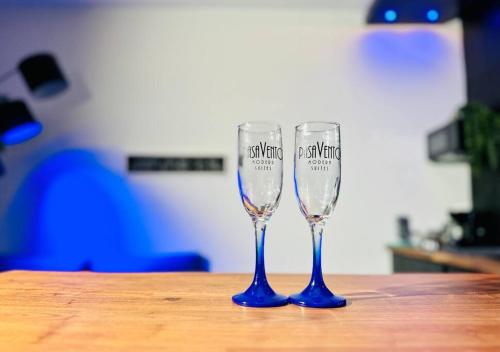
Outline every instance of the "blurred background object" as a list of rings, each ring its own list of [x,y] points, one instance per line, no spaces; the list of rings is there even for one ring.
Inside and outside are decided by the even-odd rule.
[[[397,219],[398,225],[398,235],[400,240],[402,244],[409,245],[410,245],[411,232],[410,227],[410,222],[408,218],[406,217],[400,217]]]
[[[105,183],[86,182],[90,170],[98,170],[98,164],[84,153],[67,151],[61,156],[57,156],[50,168],[40,167],[30,178],[32,190],[24,198],[28,198],[20,211],[32,215],[35,219],[10,216],[24,223],[11,223],[13,229],[31,224],[24,233],[20,232],[15,239],[18,248],[11,246],[11,252],[0,256],[0,270],[87,270],[117,272],[156,271],[207,271],[209,267],[208,261],[197,253],[179,253],[164,255],[135,255],[118,244],[124,241],[125,231],[111,231],[124,225],[116,218],[112,218],[119,204],[113,206],[106,197],[100,198],[98,194],[111,190],[102,187]],[[50,98],[66,90],[69,86],[53,55],[43,53],[29,56],[19,62],[18,69],[31,93],[35,98]],[[0,142],[7,146],[22,143],[38,135],[42,130],[42,124],[36,121],[23,101],[0,98]],[[80,168],[65,177],[71,177],[75,180],[59,196],[48,209],[41,210],[34,194],[48,191],[53,180],[46,176],[54,172],[54,168],[65,164],[65,159],[71,160],[70,168]],[[68,208],[66,201],[68,196],[75,199],[78,205],[75,209]],[[1,82],[14,75],[15,69],[2,75]],[[119,183],[118,179],[109,183],[110,187],[116,188]],[[57,213],[49,217],[46,212],[57,208]],[[40,230],[49,225],[50,230],[45,233]],[[40,168],[47,168],[39,177]],[[54,179],[58,180],[61,174],[54,174]],[[53,186],[61,187],[61,180]],[[0,176],[5,172],[2,165]],[[9,231],[11,237],[16,232]],[[51,224],[45,225],[46,220]]]
[[[379,23],[391,25],[405,23],[420,23],[425,22],[442,23],[458,17],[462,21],[468,104],[459,110],[456,117],[448,124],[428,134],[428,150],[430,160],[441,163],[468,162],[471,167],[472,210],[468,213],[450,213],[450,220],[441,230],[431,231],[420,240],[417,246],[426,251],[434,251],[447,248],[456,252],[467,254],[478,253],[494,258],[500,255],[500,88],[500,42],[498,38],[500,27],[500,2],[495,0],[481,2],[466,0],[448,1],[442,0],[414,1],[401,2],[388,0],[378,0],[371,5],[367,19],[368,23]],[[398,255],[394,252],[394,270],[398,267]],[[422,270],[417,263],[414,270]],[[407,265],[404,270],[411,271]],[[467,247],[475,247],[472,251]]]
[[[30,91],[33,96],[41,98],[48,98],[57,95],[66,89],[68,85],[54,58],[49,54],[36,54],[25,58],[19,63],[18,70],[10,68],[4,74],[0,75],[0,85],[18,73],[21,74]],[[5,145],[11,145],[24,142],[40,134],[42,130],[42,124],[35,120],[27,105],[22,100],[15,100],[11,101],[6,95],[0,95],[0,140]]]
[[[246,120],[277,120],[283,127],[285,175],[281,205],[273,220],[266,248],[269,272],[309,272],[310,266],[309,240],[293,192],[292,159],[293,127],[306,119],[341,122],[344,147],[342,197],[327,231],[333,240],[324,242],[324,272],[359,273],[389,273],[393,268],[387,244],[412,249],[473,248],[491,259],[498,236],[488,212],[495,215],[496,173],[487,171],[476,177],[468,164],[491,159],[492,153],[467,148],[469,131],[464,112],[478,113],[490,122],[498,107],[498,23],[497,1],[479,1],[261,0],[157,0],[116,2],[104,0],[52,0],[44,2],[7,0],[0,3],[0,72],[19,71],[34,98],[24,100],[44,127],[44,134],[1,155],[8,171],[0,180],[0,252],[6,256],[28,252],[75,258],[75,269],[99,270],[91,258],[107,258],[110,270],[129,270],[124,252],[137,258],[160,257],[178,253],[195,254],[196,268],[209,268],[218,272],[251,272],[253,240],[244,234],[249,222],[239,203],[236,179],[236,126]],[[54,61],[43,56],[18,64],[18,59],[49,51],[65,69],[45,69],[43,75],[28,79],[31,66],[54,66]],[[26,89],[22,80],[10,80],[1,86],[13,96],[21,96]],[[50,99],[37,99],[65,87],[69,81],[72,88]],[[39,85],[47,77],[53,77],[55,84]]]
[[[431,159],[438,161],[447,154],[449,161],[460,161],[464,155],[472,168],[472,210],[463,225],[463,239],[457,243],[463,246],[480,246],[489,245],[500,246],[500,88],[500,43],[498,36],[500,28],[500,1],[486,1],[482,2],[463,0],[458,2],[464,30],[464,48],[467,83],[467,92],[469,104],[460,110],[457,118],[445,127],[429,135],[429,150]],[[442,146],[442,150],[435,150],[438,145]]]
[[[417,24],[427,23],[428,24],[436,24],[443,23],[455,19],[459,13],[460,5],[459,0],[408,0],[404,1],[398,0],[374,0],[368,10],[367,21],[370,24],[400,24],[404,23]]]
[[[0,104],[0,140],[5,145],[12,145],[24,142],[38,135],[42,130],[42,125],[34,119],[31,113],[25,103],[19,100],[11,101],[4,99]]]
[[[68,88],[68,83],[64,77],[54,57],[49,54],[44,53],[30,56],[22,60],[19,64],[18,68],[31,92],[36,98],[47,98],[59,94]]]

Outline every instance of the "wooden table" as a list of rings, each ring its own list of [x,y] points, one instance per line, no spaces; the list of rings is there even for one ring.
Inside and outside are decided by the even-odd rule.
[[[233,304],[230,295],[246,287],[252,279],[250,275],[200,274],[189,273],[119,274],[40,272],[13,272],[0,273],[0,351],[100,351],[292,351],[483,351],[500,351],[500,275],[480,274],[405,274],[385,276],[328,276],[327,281],[336,292],[349,298],[348,307],[337,309],[308,309],[292,306],[268,309],[243,308]],[[307,282],[306,275],[270,275],[270,282],[282,293],[292,293],[302,288]]]

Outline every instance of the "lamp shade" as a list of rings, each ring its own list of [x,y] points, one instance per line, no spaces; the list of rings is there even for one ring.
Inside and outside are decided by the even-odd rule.
[[[24,102],[18,100],[16,101],[9,101],[0,103],[0,142],[7,146],[24,142],[40,134],[43,128],[41,124],[35,120]]]
[[[34,96],[40,98],[44,98],[56,95],[65,90],[69,86],[54,57],[49,54],[37,54],[26,58],[21,61],[18,67],[27,85]]]

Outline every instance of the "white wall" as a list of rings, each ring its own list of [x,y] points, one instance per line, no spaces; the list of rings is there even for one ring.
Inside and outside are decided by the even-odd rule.
[[[324,267],[327,272],[352,273],[386,273],[390,271],[390,262],[385,245],[396,239],[396,215],[409,215],[414,226],[423,230],[440,227],[449,209],[466,209],[469,204],[468,172],[465,166],[435,166],[426,160],[425,133],[447,121],[465,100],[460,23],[431,27],[368,27],[363,25],[363,8],[242,6],[218,5],[216,0],[209,6],[85,6],[44,8],[0,8],[0,72],[13,66],[21,56],[39,50],[50,50],[56,54],[72,82],[72,90],[52,101],[28,101],[45,127],[44,135],[31,142],[10,149],[2,156],[9,172],[0,182],[0,214],[7,223],[5,213],[21,181],[36,163],[54,152],[68,148],[82,148],[95,151],[111,169],[126,176],[132,186],[146,198],[146,212],[150,212],[151,235],[156,251],[197,250],[209,257],[214,271],[243,272],[252,270],[254,253],[251,223],[240,203],[235,177],[236,125],[245,120],[270,119],[279,121],[283,127],[286,164],[282,202],[268,229],[267,266],[269,272],[309,272],[311,258],[310,235],[294,198],[292,180],[293,127],[301,120],[334,120],[342,123],[343,173],[341,196],[333,218],[328,224],[324,247]],[[195,155],[219,154],[227,156],[227,172],[221,175],[192,174],[184,175],[165,174],[127,175],[125,167],[126,154]],[[183,225],[177,232],[180,240],[172,242],[165,233],[163,216],[167,212]],[[15,96],[27,96],[20,80],[13,80],[1,88]]]

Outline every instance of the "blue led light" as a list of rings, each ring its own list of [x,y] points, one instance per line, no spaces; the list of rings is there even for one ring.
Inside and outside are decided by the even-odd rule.
[[[386,10],[384,14],[384,17],[387,22],[394,22],[397,20],[398,16],[397,12],[395,10],[389,9],[391,10]]]
[[[438,21],[440,17],[440,14],[437,10],[433,9],[432,9],[427,12],[427,18],[429,22],[436,22]]]
[[[8,145],[12,145],[21,143],[35,137],[40,134],[43,128],[39,122],[28,122],[10,129],[3,134],[0,138],[3,144]]]

